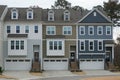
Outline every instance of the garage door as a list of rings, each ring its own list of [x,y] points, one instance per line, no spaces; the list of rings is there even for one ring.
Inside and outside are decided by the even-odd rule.
[[[29,59],[6,59],[5,62],[5,70],[30,70],[31,68],[31,60]]]
[[[44,59],[44,63],[43,64],[44,70],[68,70],[68,59]]]
[[[91,70],[100,69],[104,69],[104,59],[85,59],[87,60],[84,59],[82,60],[80,60],[80,62],[79,66],[81,70]]]

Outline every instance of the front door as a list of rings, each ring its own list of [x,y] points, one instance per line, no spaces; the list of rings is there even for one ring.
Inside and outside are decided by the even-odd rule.
[[[76,52],[71,52],[70,55],[71,62],[74,62],[76,58],[75,53]]]
[[[34,61],[38,62],[39,60],[39,52],[34,52]]]

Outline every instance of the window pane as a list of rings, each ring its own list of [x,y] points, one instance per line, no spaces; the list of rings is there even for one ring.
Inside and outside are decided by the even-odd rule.
[[[24,41],[21,41],[21,49],[24,49]]]
[[[14,49],[14,41],[11,41],[11,49]]]
[[[16,18],[16,12],[13,12],[13,18]]]
[[[25,33],[29,33],[29,26],[26,26],[25,29]]]
[[[54,41],[54,50],[57,50],[57,41]]]
[[[54,35],[55,33],[55,27],[51,26],[52,27],[47,27],[47,34],[50,35]]]
[[[19,41],[16,41],[16,48],[18,51],[19,47]]]
[[[16,26],[16,33],[20,33],[20,26]]]
[[[12,32],[10,31],[11,27],[9,26],[7,26],[7,33],[8,33]]]
[[[49,49],[52,50],[53,50],[53,41],[50,41],[49,44]]]
[[[38,33],[38,26],[33,27],[35,28],[34,31],[36,33]]]
[[[59,50],[62,50],[62,41],[59,41]]]

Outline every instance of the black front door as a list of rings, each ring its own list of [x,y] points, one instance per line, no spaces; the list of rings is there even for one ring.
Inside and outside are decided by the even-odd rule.
[[[39,60],[39,52],[34,52],[34,61],[38,62]]]
[[[76,57],[75,56],[75,52],[71,52],[70,57],[71,61],[74,62]]]

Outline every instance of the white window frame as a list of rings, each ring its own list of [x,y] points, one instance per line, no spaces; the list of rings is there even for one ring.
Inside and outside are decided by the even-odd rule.
[[[94,40],[89,40],[89,51],[95,51],[94,50]],[[93,42],[93,49],[91,50],[90,47],[90,45],[91,47],[90,42]]]
[[[80,35],[85,35],[85,26],[80,26],[79,29],[80,33],[79,31]],[[83,28],[84,32],[83,30],[84,34],[81,33],[81,30],[82,32],[81,28]]]
[[[56,26],[46,26],[46,35],[51,35],[56,35]],[[51,34],[51,32],[50,30],[50,34],[48,34],[48,28],[54,28],[54,34]]]
[[[93,16],[97,16],[97,13],[95,12],[93,12]]]
[[[54,21],[54,12],[55,11],[52,10],[48,11],[48,21]],[[52,20],[50,19],[52,16]]]
[[[63,35],[68,35],[72,35],[72,30],[72,26],[63,26]],[[64,34],[65,28],[67,28],[67,34]],[[71,32],[70,34],[68,34],[68,30],[69,32],[68,28],[70,28],[70,32]]]
[[[28,10],[27,13],[27,19],[33,19],[33,10]],[[29,18],[29,12],[31,14],[31,18]]]
[[[106,26],[106,35],[111,35],[111,26]],[[109,27],[110,29],[110,34],[107,33],[108,29]]]
[[[64,21],[69,21],[70,19],[70,13],[67,9],[65,12],[64,10]],[[66,19],[66,14],[68,17],[68,19]]]
[[[80,40],[80,51],[84,51],[85,51],[85,40]],[[81,43],[82,41],[84,45],[83,44],[84,48],[83,50],[81,48],[81,45],[82,47]]]
[[[11,19],[17,19],[18,19],[18,10],[16,9],[12,9],[11,12]],[[14,12],[16,15],[16,17],[14,18]]]
[[[88,26],[88,35],[95,35],[94,34],[94,30],[94,26]],[[93,32],[92,34],[90,34],[90,28],[92,28],[92,32]]]
[[[98,44],[97,43],[98,47],[98,51],[103,51],[103,41],[102,40],[98,40]],[[99,43],[100,41],[102,43],[101,47],[102,45],[102,49],[99,48],[100,44]]]
[[[97,26],[97,35],[103,35],[103,26]],[[101,28],[101,34],[99,34],[99,28]]]

